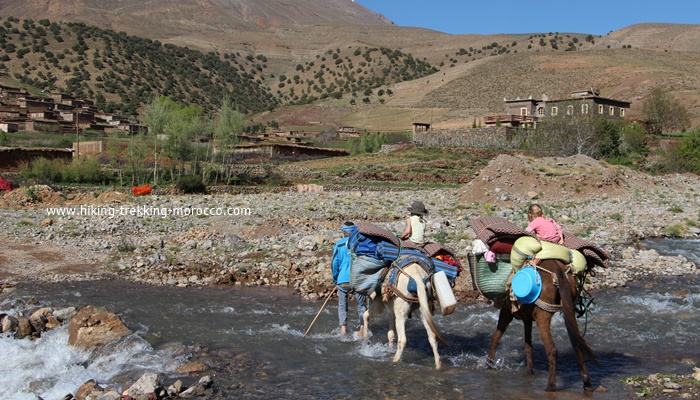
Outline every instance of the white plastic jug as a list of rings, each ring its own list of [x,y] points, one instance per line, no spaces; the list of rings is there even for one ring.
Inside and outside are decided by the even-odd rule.
[[[432,283],[437,296],[441,311],[443,316],[453,313],[457,304],[456,299],[446,275],[444,271],[439,271],[433,275]]]

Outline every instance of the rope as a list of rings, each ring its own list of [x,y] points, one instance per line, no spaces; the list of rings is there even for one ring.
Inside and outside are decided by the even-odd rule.
[[[560,312],[564,310],[563,305],[560,304],[556,305],[551,304],[544,301],[538,298],[539,299],[535,300],[535,305],[546,311],[553,313]]]
[[[585,281],[589,271],[586,271],[581,277],[576,287],[575,309],[577,318],[584,317],[584,325],[581,333],[585,337],[588,321],[588,313],[593,314],[597,312],[598,307],[593,300],[593,296],[584,288]],[[535,302],[535,305],[546,311],[554,313],[563,311],[563,304],[550,304],[538,298]],[[535,263],[531,263],[532,266],[539,270],[548,272],[552,277],[554,284],[558,285],[554,273],[536,265]],[[566,273],[569,274],[573,274],[571,266],[569,264]]]
[[[402,292],[393,284],[389,282],[387,287],[389,294],[393,293],[404,300],[411,303],[418,303],[419,301],[418,297],[414,297],[408,294]],[[399,267],[392,263],[392,269],[396,269],[398,273],[405,275],[409,280],[413,278],[403,270],[407,265],[403,267]],[[428,275],[425,279],[430,279],[432,277],[433,273],[426,269],[426,267],[419,263],[414,263],[422,267]],[[422,282],[416,282],[417,285],[421,284],[425,285],[425,280],[420,281]]]
[[[544,301],[538,298],[535,302],[535,305],[546,311],[553,313],[559,312],[563,311],[564,308],[562,304],[551,304]],[[537,270],[549,273],[552,279],[554,286],[558,286],[559,285],[554,272],[550,271],[539,266],[535,260],[532,260],[527,263],[532,266]],[[570,267],[566,273],[570,273]]]
[[[575,303],[576,310],[578,318],[584,316],[584,326],[582,331],[582,335],[585,336],[588,322],[588,314],[595,314],[598,310],[598,306],[593,300],[593,296],[583,287],[585,283],[586,275],[588,275],[589,271],[585,271],[577,286],[577,293]]]

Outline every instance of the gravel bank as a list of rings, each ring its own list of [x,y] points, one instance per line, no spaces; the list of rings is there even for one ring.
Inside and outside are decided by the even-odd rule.
[[[333,243],[341,237],[339,227],[346,220],[373,222],[400,234],[408,205],[414,200],[422,200],[430,211],[427,235],[453,249],[465,266],[474,235],[468,223],[471,218],[487,215],[502,216],[524,227],[527,223],[523,210],[532,202],[539,202],[566,230],[602,247],[611,255],[612,268],[596,268],[597,275],[591,278],[589,289],[620,286],[655,275],[698,274],[698,266],[681,256],[661,256],[638,245],[641,239],[669,235],[698,238],[700,214],[700,181],[697,176],[680,175],[653,177],[586,158],[534,159],[518,156],[499,156],[462,188],[401,190],[325,188],[323,192],[299,193],[294,188],[266,192],[201,195],[158,195],[134,197],[128,192],[78,192],[40,187],[14,190],[0,196],[0,282],[80,280],[118,276],[128,280],[148,284],[177,286],[200,285],[270,285],[288,287],[308,300],[324,297],[332,286],[329,264]],[[454,290],[460,299],[475,299],[468,271],[463,271]],[[47,208],[56,207],[76,215],[48,215]],[[161,215],[181,212],[189,215]]]

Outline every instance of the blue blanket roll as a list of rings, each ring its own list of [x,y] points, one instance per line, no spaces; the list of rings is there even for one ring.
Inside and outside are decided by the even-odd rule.
[[[446,263],[435,258],[433,258],[433,263],[435,267],[435,272],[444,271],[446,275],[449,282],[453,284],[455,280],[459,273],[459,267]]]
[[[387,242],[381,242],[376,247],[376,256],[381,259],[385,260],[392,261],[396,260],[399,256],[399,247],[391,243]],[[402,256],[405,255],[420,255],[425,256],[425,254],[417,250],[406,249],[402,248],[400,252]]]
[[[399,255],[399,247],[387,242],[382,242],[376,245],[376,258],[392,261],[397,259]],[[455,280],[459,273],[459,267],[446,263],[435,258],[431,258],[435,267],[435,272],[444,271],[450,283],[454,283]],[[400,255],[421,255],[425,256],[425,254],[419,251],[410,249],[400,249]]]

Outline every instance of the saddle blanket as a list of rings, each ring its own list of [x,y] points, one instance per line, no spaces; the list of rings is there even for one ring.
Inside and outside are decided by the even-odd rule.
[[[396,260],[399,256],[410,255],[421,256],[426,257],[426,255],[418,250],[406,249],[400,248],[390,243],[382,242],[377,245],[376,250],[377,257],[381,259],[392,261]],[[460,271],[459,265],[453,265],[433,257],[429,258],[433,262],[435,272],[444,271],[451,284],[454,282]]]

